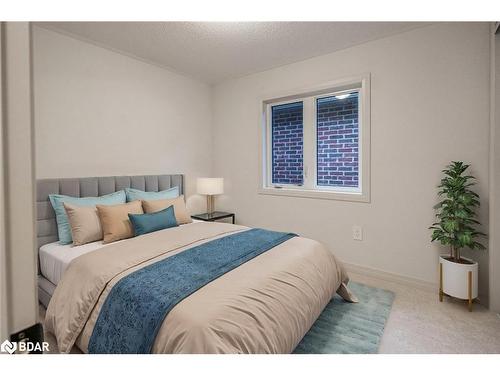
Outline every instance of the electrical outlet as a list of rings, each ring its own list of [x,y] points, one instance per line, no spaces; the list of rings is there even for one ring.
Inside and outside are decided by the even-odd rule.
[[[354,240],[362,241],[363,239],[363,231],[361,226],[355,226],[357,225],[353,226],[352,227],[352,236]]]

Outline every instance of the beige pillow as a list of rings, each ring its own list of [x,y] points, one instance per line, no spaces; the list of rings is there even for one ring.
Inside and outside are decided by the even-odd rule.
[[[179,225],[184,224],[191,223],[192,220],[187,210],[184,200],[184,196],[182,195],[178,197],[171,199],[156,200],[146,201],[142,201],[143,208],[145,213],[151,213],[159,211],[173,205],[175,214],[176,220]]]
[[[103,232],[103,242],[108,243],[131,237],[134,235],[133,228],[128,216],[129,213],[134,214],[142,214],[144,213],[142,209],[141,201],[137,200],[129,203],[114,205],[98,205],[96,206]]]
[[[73,245],[77,246],[103,239],[103,233],[96,207],[94,206],[81,206],[63,203],[67,214],[73,240]]]

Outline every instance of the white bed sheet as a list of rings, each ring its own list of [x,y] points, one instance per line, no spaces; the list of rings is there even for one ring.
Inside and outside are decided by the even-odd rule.
[[[101,241],[94,242],[79,246],[73,246],[72,244],[62,245],[57,242],[51,243],[44,245],[39,249],[40,271],[43,276],[55,285],[57,285],[62,278],[71,261],[84,254],[98,250],[103,247],[109,245],[104,243]],[[193,220],[193,222],[199,222],[199,220]]]
[[[47,244],[42,246],[39,251],[40,265],[40,271],[43,276],[51,282],[56,285],[58,284],[71,261],[82,255],[99,249],[105,246],[107,246],[101,241],[94,242],[79,246],[73,246],[72,244],[62,245],[57,242]]]

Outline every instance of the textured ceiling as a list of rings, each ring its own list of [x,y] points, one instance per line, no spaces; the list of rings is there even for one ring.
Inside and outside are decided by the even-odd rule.
[[[209,83],[218,83],[227,79],[246,75],[328,53],[368,41],[399,33],[425,25],[424,23],[388,22],[252,22],[248,23],[190,22],[49,22],[36,25],[62,32],[151,62],[197,78]]]

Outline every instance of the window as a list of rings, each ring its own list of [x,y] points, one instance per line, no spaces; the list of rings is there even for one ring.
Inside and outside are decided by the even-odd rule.
[[[317,186],[323,186],[350,187],[359,188],[359,103],[359,91],[354,91],[346,94],[321,98],[316,99],[316,131],[317,153]]]
[[[301,196],[359,201],[369,201],[369,136],[370,132],[369,105],[369,75],[357,78],[327,85],[301,93],[293,93],[275,98],[263,100],[262,174],[260,192],[266,194]]]
[[[272,106],[272,180],[273,184],[287,184],[302,185],[303,181],[303,102],[297,102],[288,104]]]

